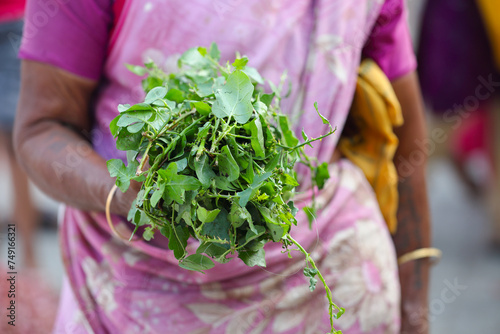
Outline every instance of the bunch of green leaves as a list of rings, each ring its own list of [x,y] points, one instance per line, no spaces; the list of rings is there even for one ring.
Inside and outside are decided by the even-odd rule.
[[[268,81],[272,92],[266,94],[263,88],[264,80],[257,70],[247,65],[248,59],[238,55],[233,63],[219,64],[220,53],[215,43],[208,50],[202,47],[190,49],[179,58],[179,72],[167,74],[153,63],[146,63],[145,67],[129,66],[130,71],[142,76],[147,75],[142,82],[146,95],[143,103],[132,105],[118,105],[119,114],[110,124],[111,133],[116,139],[116,148],[127,152],[127,162],[117,159],[108,160],[107,165],[111,176],[116,178],[116,183],[122,192],[127,191],[131,180],[142,182],[142,187],[128,215],[128,220],[138,226],[146,226],[142,237],[148,241],[158,233],[168,238],[168,245],[183,268],[199,271],[208,270],[214,266],[214,260],[223,264],[237,256],[248,266],[266,266],[264,245],[270,242],[281,242],[286,248],[294,244],[306,257],[305,276],[310,279],[310,290],[314,290],[318,276],[325,286],[330,305],[329,310],[333,328],[333,317],[341,315],[344,311],[332,302],[331,294],[311,257],[290,235],[291,227],[298,224],[295,216],[298,211],[291,200],[298,184],[294,167],[298,161],[310,167],[313,185],[321,190],[329,176],[327,164],[319,164],[304,153],[304,147],[335,132],[328,120],[317,111],[319,120],[331,129],[319,138],[311,138],[302,130],[302,142],[296,137],[289,120],[280,110],[284,78],[278,86]],[[187,254],[186,247],[190,237],[196,238],[200,243],[195,254]],[[309,217],[314,216],[314,207],[307,207]]]

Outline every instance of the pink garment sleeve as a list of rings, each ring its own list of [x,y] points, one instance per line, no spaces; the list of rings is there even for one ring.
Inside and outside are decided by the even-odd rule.
[[[113,17],[112,12],[112,0],[68,0],[64,1],[52,0],[27,0],[24,31],[19,54],[20,58],[48,63],[68,71],[72,73],[89,79],[96,80],[100,78],[106,53],[109,31],[111,27]]]
[[[417,66],[416,59],[413,49],[407,21],[407,10],[404,0],[386,0],[382,7],[378,18],[367,41],[363,50],[363,57],[373,59],[381,68],[391,81],[414,70]]]

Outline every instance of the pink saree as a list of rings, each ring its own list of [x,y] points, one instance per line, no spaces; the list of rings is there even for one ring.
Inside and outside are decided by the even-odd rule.
[[[313,103],[317,101],[320,111],[339,129],[337,134],[317,144],[309,152],[321,161],[329,161],[348,113],[363,48],[372,32],[383,2],[379,0],[362,0],[232,1],[129,0],[120,3],[120,13],[109,36],[102,70],[87,71],[88,63],[76,62],[69,65],[52,53],[45,57],[36,47],[48,47],[35,40],[24,41],[20,57],[48,62],[92,79],[104,78],[95,104],[95,126],[92,133],[94,149],[107,159],[124,157],[124,152],[118,152],[108,128],[110,121],[116,116],[118,103],[137,103],[144,97],[139,78],[127,70],[123,64],[139,65],[151,59],[168,71],[175,70],[177,56],[190,47],[218,43],[224,61],[234,58],[235,51],[245,54],[266,78],[277,82],[286,68],[293,88],[282,108],[292,114],[298,129],[303,128],[312,137],[325,132],[314,113]],[[267,268],[247,267],[237,259],[201,274],[179,268],[173,254],[163,247],[160,234],[150,243],[139,238],[127,244],[113,236],[102,213],[84,212],[67,206],[61,218],[61,246],[67,274],[54,333],[131,333],[214,334],[324,333],[330,330],[325,296],[321,286],[312,294],[301,272],[304,265],[303,258],[297,253],[292,260],[281,252],[280,244],[268,245],[266,249]],[[298,215],[299,226],[293,229],[292,236],[313,253],[334,295],[335,302],[346,308],[346,312],[335,324],[346,333],[399,333],[399,287],[395,254],[389,233],[381,215],[374,195],[362,172],[347,160],[330,165],[331,180],[317,198],[322,206],[311,231],[302,211]],[[403,36],[404,51],[387,52],[392,73],[401,75],[415,68],[404,19],[391,30]],[[110,1],[94,0],[91,4],[62,5],[59,20],[69,20],[98,6],[111,10]],[[114,217],[115,224],[122,234],[130,233],[134,226],[119,217]],[[391,0],[390,15],[401,16],[402,2]],[[304,207],[310,200],[310,193],[305,192],[297,204]],[[82,19],[77,27],[93,25]],[[87,57],[99,62],[93,52]],[[76,52],[73,61],[83,54]],[[93,12],[104,18],[104,12]],[[54,29],[49,23],[46,32]],[[32,5],[31,12],[35,13],[36,5]],[[79,5],[86,10],[75,10]]]

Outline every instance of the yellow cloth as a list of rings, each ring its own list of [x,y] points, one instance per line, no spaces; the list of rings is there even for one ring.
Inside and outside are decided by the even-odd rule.
[[[478,6],[480,10],[490,40],[496,63],[497,66],[500,70],[500,0],[478,0]]]
[[[375,191],[380,208],[391,233],[395,233],[397,227],[398,189],[397,191],[398,175],[393,162],[393,158],[399,142],[393,131],[393,127],[403,125],[401,107],[390,82],[386,76],[374,61],[367,59],[362,62],[358,71],[358,78],[352,105],[346,125],[339,142],[339,146],[341,153],[356,165],[361,168]]]

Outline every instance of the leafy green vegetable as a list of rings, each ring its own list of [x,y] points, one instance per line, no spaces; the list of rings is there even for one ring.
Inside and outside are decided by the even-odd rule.
[[[188,50],[180,57],[178,73],[165,74],[152,62],[144,67],[129,65],[130,70],[139,75],[147,75],[142,83],[146,94],[144,102],[134,105],[122,104],[118,106],[119,115],[110,123],[110,131],[116,138],[117,149],[127,151],[127,163],[114,159],[107,162],[108,169],[122,192],[127,190],[131,180],[143,181],[141,189],[127,218],[137,226],[145,226],[144,239],[149,240],[159,233],[169,240],[168,245],[183,268],[202,272],[213,267],[215,262],[225,263],[235,258],[234,253],[248,266],[266,266],[264,245],[269,242],[281,242],[285,248],[295,245],[305,256],[308,265],[303,274],[310,280],[310,289],[314,290],[318,277],[324,285],[329,303],[330,319],[344,312],[332,302],[331,293],[309,254],[290,234],[298,210],[290,200],[298,183],[293,169],[297,161],[303,163],[310,169],[313,186],[321,190],[329,177],[328,166],[305,154],[304,147],[331,134],[335,131],[315,107],[321,122],[329,126],[329,131],[318,138],[311,138],[302,132],[303,143],[299,141],[287,116],[281,113],[282,86],[269,82],[273,93],[267,95],[261,85],[265,82],[256,69],[248,66],[248,58],[238,56],[232,64],[219,65],[220,51],[214,43],[208,49],[201,47]],[[195,254],[188,254],[186,248],[190,236],[201,242]],[[311,221],[315,214],[314,204],[304,209]]]
[[[246,123],[252,115],[253,111],[253,107],[251,101],[254,88],[248,76],[244,72],[237,70],[228,75],[227,82],[224,86],[218,89],[215,93],[216,99],[212,108],[212,112],[215,116],[220,118],[229,117],[229,122],[233,117],[238,123],[242,124]]]
[[[200,254],[193,254],[184,259],[184,261],[180,262],[179,265],[181,267],[190,270],[203,272],[203,270],[207,270],[213,268],[214,264],[212,260],[205,256]]]

